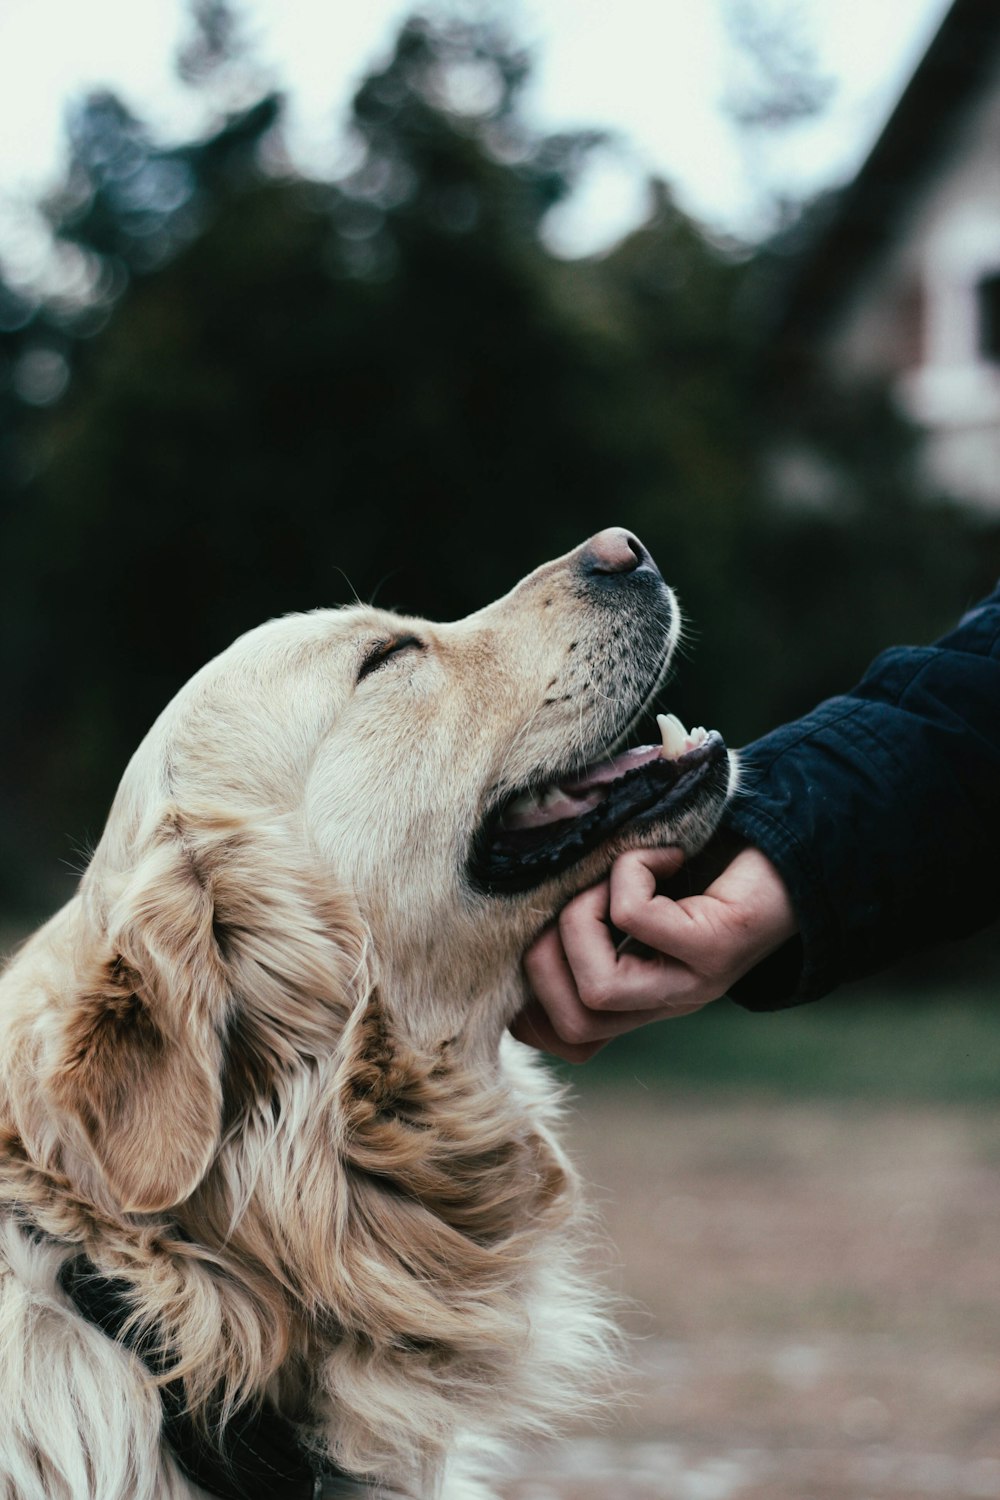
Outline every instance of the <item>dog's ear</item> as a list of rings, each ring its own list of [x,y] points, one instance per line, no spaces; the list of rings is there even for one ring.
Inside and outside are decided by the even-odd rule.
[[[138,865],[105,900],[99,938],[84,935],[77,960],[78,983],[67,1004],[57,1052],[47,1081],[51,1100],[72,1121],[120,1207],[136,1212],[158,1212],[185,1200],[202,1180],[219,1148],[225,1122],[275,1086],[279,1075],[334,1046],[364,968],[365,933],[349,906],[328,891],[324,896],[291,855],[287,835],[233,819],[183,816],[169,810],[160,818]]]
[[[217,938],[212,892],[175,816],[162,818],[142,860],[114,895],[101,936],[84,932],[77,955],[77,988],[69,999],[59,1049],[48,1083],[53,1102],[81,1127],[86,1143],[117,1202],[128,1211],[150,1212],[170,1207],[188,1196],[204,1174],[218,1146],[221,1126],[222,1043],[230,1003],[224,963]]]

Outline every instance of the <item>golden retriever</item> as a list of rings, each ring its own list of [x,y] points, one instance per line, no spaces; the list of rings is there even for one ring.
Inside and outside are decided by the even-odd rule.
[[[444,626],[361,606],[285,617],[251,631],[198,673],[165,709],[127,767],[102,839],[73,899],[15,955],[0,983],[0,1497],[4,1500],[177,1500],[202,1494],[348,1493],[467,1500],[491,1493],[473,1473],[501,1438],[556,1423],[589,1389],[608,1361],[608,1328],[582,1262],[577,1183],[556,1138],[556,1091],[546,1070],[505,1031],[526,998],[519,960],[526,946],[571,895],[604,874],[618,851],[641,842],[701,846],[727,797],[730,759],[719,737],[611,755],[662,680],[678,634],[678,608],[647,552],[629,533],[613,528],[531,574],[497,604]],[[260,1473],[226,1483],[190,1454],[221,1449]],[[290,1431],[309,1480],[282,1474],[268,1441]]]

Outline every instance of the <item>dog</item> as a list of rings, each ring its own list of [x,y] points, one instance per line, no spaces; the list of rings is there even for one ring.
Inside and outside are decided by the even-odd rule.
[[[731,759],[717,734],[681,746],[614,752],[662,682],[680,631],[677,603],[641,542],[614,527],[532,573],[500,601],[456,623],[434,624],[361,605],[284,617],[251,631],[194,676],[161,714],[127,767],[99,844],[72,900],[14,955],[0,983],[0,1500],[190,1500],[197,1495],[363,1494],[425,1500],[486,1500],[494,1444],[562,1421],[606,1373],[614,1335],[583,1261],[587,1242],[576,1177],[558,1141],[558,1089],[535,1055],[506,1033],[527,997],[519,959],[570,896],[603,876],[622,849],[660,842],[698,850],[714,829],[730,788]]]

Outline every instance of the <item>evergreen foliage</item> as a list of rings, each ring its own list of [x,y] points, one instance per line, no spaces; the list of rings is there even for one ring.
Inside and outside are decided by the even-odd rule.
[[[198,141],[166,147],[110,93],[83,100],[69,121],[71,160],[64,184],[47,206],[56,233],[89,267],[89,294],[71,306],[0,292],[0,510],[6,578],[0,606],[0,679],[9,714],[0,749],[0,903],[25,906],[57,895],[75,846],[95,837],[127,756],[162,705],[194,669],[242,630],[273,614],[365,597],[446,619],[487,603],[533,566],[611,523],[633,526],[652,549],[693,619],[695,646],[669,704],[739,742],[853,680],[875,650],[897,638],[929,637],[988,584],[998,564],[997,540],[952,508],[914,500],[909,436],[880,393],[790,390],[768,380],[761,311],[774,257],[722,250],[653,183],[648,221],[607,257],[561,262],[544,248],[544,216],[575,184],[600,133],[540,137],[525,125],[522,102],[530,60],[496,24],[414,19],[402,26],[391,56],[362,82],[352,103],[353,168],[337,182],[304,181],[282,157],[280,96],[266,91]],[[181,62],[192,85],[239,96],[235,33],[226,5],[208,0]],[[807,478],[789,499],[789,474]]]

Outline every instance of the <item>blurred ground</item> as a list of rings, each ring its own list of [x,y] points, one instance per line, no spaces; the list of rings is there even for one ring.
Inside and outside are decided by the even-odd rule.
[[[508,1500],[908,1500],[1000,1497],[1000,1108],[811,1101],[753,1102],[619,1091],[590,1094],[578,1104],[570,1132],[614,1245],[612,1279],[634,1306],[625,1319],[632,1340],[631,1398],[601,1425],[525,1456],[503,1493]]]
[[[979,983],[888,993],[858,990],[789,1012],[758,1017],[721,1003],[681,1022],[639,1030],[568,1076],[575,1099],[566,1134],[606,1229],[605,1280],[628,1304],[629,1397],[596,1422],[521,1456],[501,1492],[506,1500],[1000,1500],[1000,1015],[993,978],[1000,960],[996,934],[983,949]],[[0,920],[0,952],[23,934]]]

